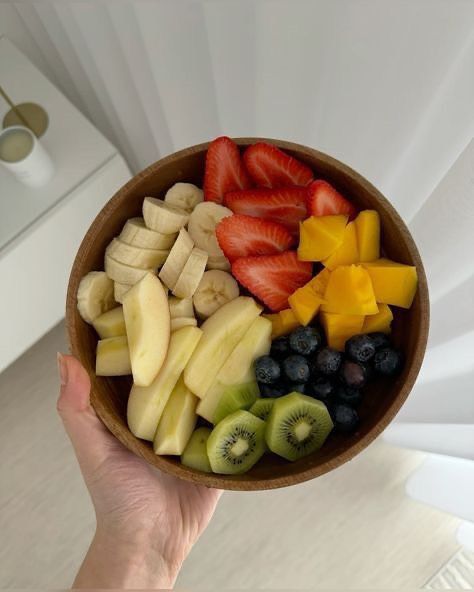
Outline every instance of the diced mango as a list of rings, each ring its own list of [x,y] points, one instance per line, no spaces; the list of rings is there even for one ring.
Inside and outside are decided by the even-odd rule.
[[[330,274],[330,269],[324,268],[314,277],[308,283],[317,294],[323,297],[328,283]]]
[[[285,334],[285,332],[282,324],[280,315],[278,313],[274,314],[261,315],[271,321],[272,325],[272,329],[271,338],[275,339]]]
[[[376,210],[363,210],[358,215],[354,221],[357,233],[359,256],[360,262],[373,261],[380,257],[380,216]]]
[[[395,262],[388,259],[382,258],[372,262],[366,262],[363,264],[370,276],[372,283],[375,296],[377,302],[398,306],[404,308],[410,308],[417,290],[417,271],[415,267]]]
[[[322,312],[321,311],[320,316],[321,323],[324,329],[329,347],[343,352],[347,340],[354,335],[361,333],[365,317],[362,315],[351,315]]]
[[[341,265],[349,265],[353,263],[357,263],[359,259],[357,235],[355,222],[349,222],[344,230],[342,243],[340,245],[328,258],[323,261],[323,263],[328,269],[332,270]]]
[[[382,332],[387,334],[391,332],[391,323],[393,319],[393,315],[388,305],[384,304],[379,304],[379,310],[378,314],[366,316],[361,332],[362,333]]]
[[[321,304],[324,302],[323,298],[312,289],[311,282],[296,290],[296,291],[287,299],[295,316],[301,325],[307,326],[318,312]]]
[[[347,223],[348,217],[343,215],[334,215],[332,216],[323,216],[317,217],[313,216],[300,223],[300,240],[298,248],[298,258],[303,261],[322,261],[331,255],[339,246],[342,243],[345,227]]]
[[[289,333],[298,327],[300,323],[296,317],[292,309],[288,308],[279,312],[282,326],[285,334]]]
[[[368,271],[359,265],[352,265],[350,266],[341,266],[332,271],[326,289],[324,297],[326,302],[321,306],[321,311],[348,315],[369,315],[378,313],[378,308],[371,280]]]

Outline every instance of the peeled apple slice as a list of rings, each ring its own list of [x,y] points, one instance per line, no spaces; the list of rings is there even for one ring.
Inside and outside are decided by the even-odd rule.
[[[188,317],[194,318],[194,312],[193,303],[191,298],[183,299],[171,296],[169,298],[169,303],[170,313],[171,319],[175,318]]]
[[[96,353],[96,376],[121,376],[131,374],[131,365],[128,344],[126,336],[121,336],[117,337],[112,337],[104,339],[98,341]]]
[[[133,285],[118,283],[120,282],[114,282],[114,298],[117,303],[122,303],[123,297],[126,293],[132,286]]]
[[[197,320],[193,317],[179,317],[171,319],[171,332],[173,332],[187,326],[197,326]]]
[[[114,286],[112,281],[104,271],[92,271],[83,277],[79,285],[77,295],[77,305],[78,311],[85,322],[91,323],[102,314],[115,306],[114,293]]]
[[[94,320],[93,325],[98,334],[101,339],[112,337],[124,336],[126,333],[125,322],[122,307],[117,307],[101,315]]]

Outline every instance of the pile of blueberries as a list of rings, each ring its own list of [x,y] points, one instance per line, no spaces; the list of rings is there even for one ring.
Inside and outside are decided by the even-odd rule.
[[[270,354],[258,358],[255,362],[255,372],[262,397],[273,398],[283,396],[293,391],[299,392],[319,400],[326,404],[337,431],[351,433],[357,428],[359,421],[357,408],[363,398],[361,390],[374,375],[394,376],[400,372],[402,365],[402,354],[391,346],[388,336],[382,333],[360,334],[352,337],[346,342],[344,354],[325,345],[324,333],[319,326],[299,327],[287,336],[281,337],[273,341]]]

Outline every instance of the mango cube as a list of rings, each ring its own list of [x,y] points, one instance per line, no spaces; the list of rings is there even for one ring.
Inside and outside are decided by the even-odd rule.
[[[354,335],[361,333],[365,317],[362,315],[352,315],[321,312],[320,317],[321,323],[324,329],[329,347],[343,352],[347,340]]]
[[[359,254],[359,258],[360,262],[373,261],[380,257],[380,216],[376,210],[363,210],[358,215],[354,221],[357,233],[357,237]]]
[[[388,305],[384,304],[379,304],[379,312],[374,315],[366,316],[361,332],[362,333],[382,332],[387,334],[391,332],[391,323],[393,319],[393,315]]]
[[[295,329],[301,324],[296,317],[292,309],[288,308],[279,312],[282,326],[285,333],[283,334],[287,334]]]
[[[314,277],[308,283],[315,292],[323,298],[329,279],[330,275],[330,271],[326,268],[324,268]]]
[[[277,313],[273,314],[261,315],[271,321],[272,325],[272,329],[271,338],[275,339],[285,334],[285,332],[282,324],[280,315]]]
[[[388,259],[382,258],[372,262],[366,262],[363,264],[371,279],[375,296],[377,302],[398,306],[404,308],[410,308],[417,290],[417,271],[415,267],[395,262]]]
[[[313,216],[300,223],[300,242],[298,248],[298,259],[305,261],[322,261],[331,255],[339,246],[342,243],[345,227],[347,223],[348,217],[343,215],[334,215],[332,216],[321,216],[317,217]]]
[[[305,326],[309,324],[319,311],[320,306],[324,301],[322,297],[315,292],[309,282],[309,283],[295,291],[288,299],[291,308],[296,318],[300,324]]]
[[[359,260],[359,256],[356,226],[354,221],[347,224],[344,230],[342,243],[340,245],[328,258],[323,261],[323,263],[328,269],[332,270],[341,265],[349,265],[353,263],[357,263]]]
[[[378,313],[378,308],[375,295],[370,276],[367,270],[359,265],[352,265],[350,266],[341,266],[331,272],[324,296],[325,302],[321,307],[321,311],[347,315],[369,315]]]

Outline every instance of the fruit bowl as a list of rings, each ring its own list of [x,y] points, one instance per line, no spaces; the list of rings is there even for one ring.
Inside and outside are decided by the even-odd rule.
[[[242,138],[235,140],[242,149],[260,140],[272,143],[311,167],[316,175],[327,180],[344,194],[350,195],[353,202],[359,209],[376,209],[380,214],[382,229],[382,248],[384,255],[399,262],[416,266],[419,280],[417,293],[410,309],[395,308],[392,329],[392,341],[405,353],[405,363],[402,373],[393,380],[379,379],[368,386],[360,410],[360,428],[351,435],[332,433],[320,450],[296,462],[290,463],[273,454],[268,454],[247,473],[240,475],[223,475],[203,473],[185,466],[175,457],[155,455],[151,443],[136,438],[128,428],[126,418],[127,400],[132,377],[108,378],[95,376],[95,352],[97,339],[93,328],[82,320],[77,310],[77,293],[80,279],[91,270],[102,270],[105,248],[118,233],[127,219],[140,214],[143,198],[149,196],[161,197],[177,181],[190,182],[202,186],[205,159],[208,143],[197,145],[172,154],[153,164],[135,176],[111,198],[94,220],[82,242],[75,259],[69,281],[66,309],[66,319],[71,351],[83,364],[91,377],[91,402],[101,420],[123,445],[158,469],[189,481],[223,489],[236,490],[261,490],[288,486],[311,479],[335,469],[362,451],[386,428],[404,403],[413,386],[421,366],[427,342],[429,321],[429,300],[426,279],[421,259],[416,246],[407,228],[393,207],[374,186],[348,166],[325,154],[305,146],[280,140],[253,138]]]

